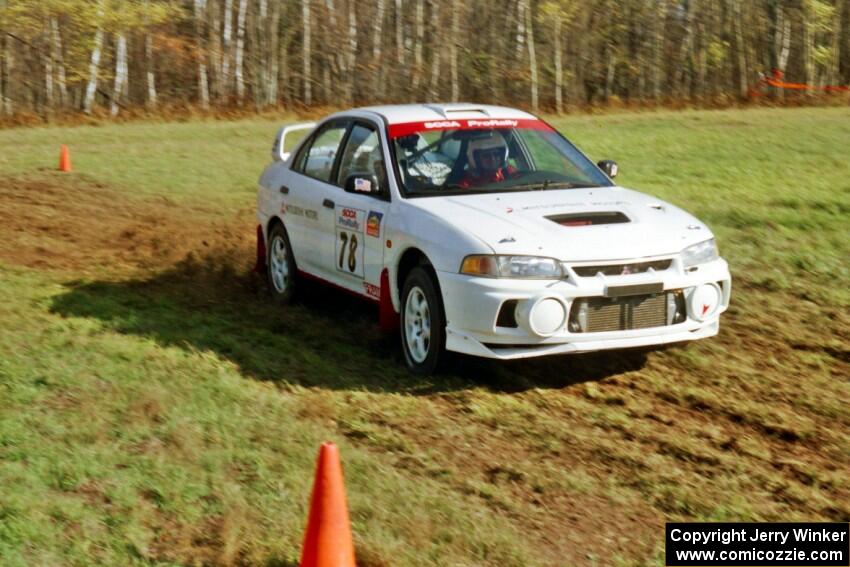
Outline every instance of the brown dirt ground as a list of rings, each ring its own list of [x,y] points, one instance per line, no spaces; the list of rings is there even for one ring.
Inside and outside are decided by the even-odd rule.
[[[252,258],[253,236],[253,216],[251,210],[238,211],[230,222],[223,222],[220,215],[213,217],[212,211],[190,206],[179,206],[165,198],[141,200],[132,198],[114,188],[73,175],[46,174],[33,178],[9,178],[0,180],[0,261],[30,268],[62,271],[88,275],[95,273],[115,275],[149,271],[168,267],[185,258],[215,250],[218,256],[225,250],[228,260]],[[231,254],[239,248],[240,255]]]
[[[490,494],[480,494],[482,503],[509,517],[556,560],[579,564],[616,553],[625,558],[650,557],[657,548],[665,519],[707,514],[714,503],[729,500],[723,491],[736,478],[743,500],[751,496],[753,514],[771,521],[789,517],[846,521],[850,512],[850,489],[846,483],[848,416],[824,410],[830,397],[846,393],[850,320],[845,313],[790,298],[796,309],[775,310],[776,297],[749,284],[745,278],[737,281],[737,293],[747,296],[748,310],[731,309],[725,321],[728,330],[701,351],[713,362],[701,368],[663,352],[650,354],[645,364],[633,368],[616,356],[559,363],[561,371],[591,377],[587,383],[559,387],[547,360],[495,367],[473,362],[466,372],[495,374],[496,382],[530,381],[539,386],[486,401],[507,406],[496,418],[476,412],[479,393],[469,391],[425,393],[415,414],[378,412],[379,404],[347,404],[351,409],[328,409],[323,389],[303,392],[304,418],[356,420],[406,441],[413,450],[396,451],[388,457],[411,474],[440,478],[462,493],[476,494],[475,480],[511,497],[507,502]],[[0,180],[0,263],[111,278],[149,275],[203,257],[229,273],[247,274],[254,254],[252,210],[241,210],[228,219],[205,209],[180,206],[163,199],[135,200],[116,190],[78,177],[65,178],[48,175],[34,179]],[[810,372],[804,354],[815,350],[830,354],[834,387],[814,392],[798,378]],[[547,486],[547,471],[571,470],[579,466],[595,488]],[[236,303],[257,301],[238,287],[222,291],[219,281],[193,290]],[[372,451],[393,451],[342,425],[341,432]],[[211,563],[221,563],[214,541],[204,553]],[[598,486],[609,486],[610,494],[598,495]],[[419,459],[423,453],[433,457],[430,463]]]

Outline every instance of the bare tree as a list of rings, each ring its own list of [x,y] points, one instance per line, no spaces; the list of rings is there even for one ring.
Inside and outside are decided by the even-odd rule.
[[[236,50],[234,60],[234,72],[236,83],[237,100],[241,104],[244,98],[245,90],[243,65],[244,59],[244,54],[248,0],[239,0],[237,19],[237,33]]]
[[[397,62],[402,65],[405,63],[404,28],[403,13],[403,0],[395,0],[395,25],[396,47]]]
[[[780,3],[777,7],[777,13],[774,37],[774,47],[776,54],[776,67],[778,71],[784,75],[790,54],[791,40],[791,20],[787,15],[785,7]],[[780,90],[777,93],[780,98],[784,98],[784,91]]]
[[[206,6],[206,0],[194,0],[195,36],[195,40],[198,50],[197,58],[198,60],[198,96],[202,109],[209,109],[209,87],[203,31],[204,13]]]
[[[56,66],[56,81],[59,91],[59,102],[60,106],[66,106],[68,99],[66,73],[62,46],[62,42],[58,19],[54,15],[50,19],[51,56]]]
[[[304,103],[308,106],[312,104],[312,87],[311,64],[312,55],[311,36],[311,13],[310,0],[302,0],[302,16],[303,38],[302,42],[303,48],[302,52],[303,78],[303,89]]]
[[[516,7],[516,11],[517,15],[516,20],[517,24],[516,39],[516,59],[520,60],[524,57],[526,28],[526,13],[528,0],[518,0]]]
[[[665,34],[667,7],[666,0],[662,0],[655,3],[657,7],[656,12],[652,18],[653,24],[653,32],[652,36],[653,46],[652,80],[653,90],[653,96],[656,101],[661,100],[662,82],[662,61],[665,38]],[[651,4],[653,0],[648,0]]]
[[[414,93],[418,92],[422,77],[423,69],[424,27],[424,9],[425,5],[424,0],[416,0],[415,21],[414,65],[412,81],[412,88]]]
[[[814,19],[812,12],[811,0],[802,0],[803,8],[802,12],[803,22],[803,35],[804,63],[806,78],[806,82],[810,85],[815,84],[815,74],[816,70],[815,63],[815,54]]]
[[[105,0],[101,0],[98,6],[97,15],[98,18],[94,41],[94,45],[91,54],[89,68],[89,78],[86,90],[84,102],[84,112],[89,115],[92,111],[97,90],[98,72],[103,44],[103,35],[102,22]]]
[[[553,13],[553,35],[554,33],[553,57],[555,72],[555,98],[556,112],[559,114],[563,112],[563,73],[562,52],[563,50],[561,37],[562,29],[562,14],[559,8]]]
[[[847,4],[846,0],[836,0],[832,25],[832,41],[831,45],[832,63],[828,77],[828,83],[836,83],[840,82],[841,47],[842,27],[844,14]]]
[[[127,44],[126,36],[123,32],[119,32],[116,37],[115,72],[113,92],[111,97],[110,114],[115,117],[119,111],[118,101],[128,90]]]
[[[429,99],[435,100],[440,97],[439,82],[441,72],[442,44],[439,40],[432,45],[432,56],[431,73],[428,93]],[[435,0],[431,1],[431,18],[433,21],[433,29],[437,30],[441,29],[441,23],[439,7],[441,5]]]
[[[232,56],[232,28],[233,0],[225,0],[224,5],[224,12],[222,38],[223,50],[221,68],[222,97],[225,98],[229,96],[231,87],[230,82],[230,64]]]
[[[2,57],[0,57],[0,109],[4,114],[8,115],[12,114],[13,110],[11,100],[8,95],[10,87],[9,79],[10,75],[10,69],[13,63],[12,58],[12,53],[9,44],[10,39],[5,33],[0,38],[0,47],[2,47]]]
[[[146,33],[145,36],[144,50],[145,48],[145,62],[146,68],[145,72],[146,78],[147,105],[151,108],[155,108],[157,104],[157,97],[153,51],[153,41],[150,33]]]
[[[533,28],[533,19],[530,7],[526,3],[525,13],[525,17],[528,39],[529,66],[531,81],[531,104],[533,112],[537,112],[539,108],[539,94],[538,73],[535,42]]]
[[[53,85],[54,81],[53,72],[53,61],[52,50],[43,49],[41,52],[41,57],[44,65],[45,87],[45,113],[50,113],[54,106],[54,90]],[[45,29],[45,37],[51,37],[50,29]],[[45,26],[49,27],[49,20]]]
[[[348,5],[348,49],[346,66],[348,73],[346,95],[346,100],[349,104],[353,103],[355,95],[354,88],[357,72],[356,67],[358,43],[355,1],[349,0]]]
[[[372,52],[373,64],[375,73],[374,78],[374,95],[379,98],[383,95],[383,76],[382,71],[383,67],[382,56],[383,24],[385,8],[385,0],[377,0],[376,15],[373,21],[373,47]]]
[[[458,72],[458,43],[460,36],[460,4],[459,0],[452,0],[451,8],[452,12],[451,17],[451,31],[452,37],[449,44],[450,54],[451,92],[451,100],[456,102],[459,98],[459,92],[460,92]]]

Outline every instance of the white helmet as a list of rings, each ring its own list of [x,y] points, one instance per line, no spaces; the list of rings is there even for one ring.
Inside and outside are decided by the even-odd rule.
[[[480,172],[495,172],[507,165],[508,155],[508,147],[502,134],[495,130],[492,130],[482,133],[481,137],[476,137],[469,141],[467,152],[467,157],[470,168]]]

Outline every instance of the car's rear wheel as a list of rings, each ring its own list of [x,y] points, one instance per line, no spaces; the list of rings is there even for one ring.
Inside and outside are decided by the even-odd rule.
[[[405,281],[401,299],[401,341],[407,367],[414,373],[422,375],[432,374],[444,366],[447,356],[445,348],[445,322],[442,303],[434,278],[423,267],[416,267],[410,273]]]
[[[283,304],[287,304],[291,302],[294,296],[296,281],[296,268],[291,247],[285,228],[280,224],[276,224],[269,232],[267,252],[267,277],[272,295],[276,302]]]

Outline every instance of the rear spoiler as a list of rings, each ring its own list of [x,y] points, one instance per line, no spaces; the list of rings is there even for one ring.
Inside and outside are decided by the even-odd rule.
[[[302,123],[284,126],[278,131],[273,144],[271,152],[272,159],[276,161],[287,161],[290,157],[291,152],[285,151],[285,144],[286,136],[292,132],[303,130],[311,130],[315,128],[316,124],[315,122],[311,122],[307,123]]]

